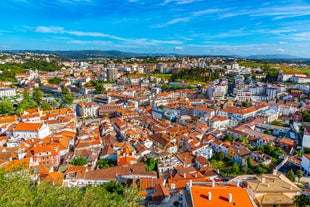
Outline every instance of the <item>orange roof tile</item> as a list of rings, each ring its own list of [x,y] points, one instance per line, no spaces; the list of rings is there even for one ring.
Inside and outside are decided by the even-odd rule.
[[[23,123],[21,122],[17,124],[14,129],[16,131],[34,131],[39,130],[42,126],[44,124],[40,123]]]
[[[44,179],[51,181],[56,184],[61,185],[63,181],[64,177],[64,175],[62,173],[58,172],[51,172],[53,173],[49,173],[47,177]]]
[[[216,185],[215,187],[207,186],[197,186],[195,185],[191,187],[191,193],[193,202],[193,206],[198,207],[212,206],[229,207],[239,206],[246,207],[253,207],[253,205],[245,188],[242,188],[234,186],[220,185]],[[232,200],[230,203],[228,199],[229,194],[233,195],[232,196]],[[211,197],[209,200],[208,195],[210,193],[211,193]]]

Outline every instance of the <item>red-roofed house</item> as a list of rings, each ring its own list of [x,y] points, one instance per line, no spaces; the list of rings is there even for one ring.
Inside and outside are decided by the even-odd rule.
[[[24,123],[20,122],[14,127],[13,132],[13,136],[16,137],[27,139],[32,138],[41,138],[41,139],[50,135],[51,133],[48,126],[44,124],[40,123]]]

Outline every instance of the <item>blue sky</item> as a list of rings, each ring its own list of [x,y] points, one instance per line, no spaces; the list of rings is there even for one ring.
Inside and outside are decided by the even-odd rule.
[[[270,1],[262,0],[258,1],[252,0],[122,0],[0,0],[0,50],[25,49],[60,50],[94,49],[107,50],[111,49],[134,52],[169,53],[210,55],[241,55],[264,54],[288,54],[303,57],[310,57],[310,0],[276,0]]]

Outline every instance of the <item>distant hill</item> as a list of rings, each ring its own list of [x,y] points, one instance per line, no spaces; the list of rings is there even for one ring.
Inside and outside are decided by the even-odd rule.
[[[285,60],[296,61],[294,60],[301,61],[309,61],[310,58],[301,58],[296,56],[281,54],[277,54],[255,55],[251,55],[246,57],[237,55],[231,55],[227,56],[223,55],[191,55],[171,53],[172,54],[158,53],[142,53],[126,52],[115,50],[77,50],[59,51],[37,50],[11,50],[9,51],[2,51],[4,52],[19,53],[30,52],[35,53],[56,54],[62,57],[62,59],[69,59],[84,60],[88,59],[109,58],[132,58],[147,57],[170,56],[180,56],[203,57],[212,57],[235,58],[243,58],[259,60]]]
[[[103,51],[101,50],[77,50],[75,51],[54,51],[54,53],[64,56],[68,58],[75,59],[79,59],[106,58],[127,58],[140,57],[151,56],[151,54],[139,53],[125,52],[114,50]]]
[[[267,54],[265,55],[251,55],[246,57],[249,59],[269,59],[286,60],[298,60],[305,59],[300,57],[290,55],[282,54]]]

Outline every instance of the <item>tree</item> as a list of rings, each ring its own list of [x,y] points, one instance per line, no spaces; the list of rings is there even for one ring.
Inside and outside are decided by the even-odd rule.
[[[25,90],[24,89],[23,100],[28,101],[29,101],[31,97],[30,98],[30,94],[29,91]]]
[[[26,99],[24,96],[24,99],[20,102],[16,111],[17,114],[22,113],[20,112],[24,111],[28,109],[36,108],[37,107],[37,103],[29,98],[29,100],[26,96]]]
[[[63,102],[68,105],[71,105],[73,102],[74,98],[73,94],[70,94],[69,89],[67,87],[63,87],[65,88],[62,88]]]
[[[295,182],[295,175],[292,169],[290,169],[286,175],[287,178],[293,182]]]
[[[113,161],[109,159],[101,158],[103,159],[99,159],[97,162],[97,165],[99,169],[106,168],[113,166],[115,166],[116,163]]]
[[[270,135],[271,134],[270,130],[266,128],[264,132],[265,134]]]
[[[249,107],[250,106],[250,102],[244,101],[246,102],[242,102],[242,106],[245,107]]]
[[[35,88],[32,94],[33,98],[33,100],[38,104],[36,105],[41,105],[42,100],[43,96],[43,92],[37,88]]]
[[[72,162],[69,163],[76,166],[83,166],[87,164],[88,162],[86,158],[82,157],[77,157],[79,158],[75,158]]]
[[[303,174],[304,174],[302,170],[298,170],[297,169],[296,174],[298,178],[298,182],[300,182],[300,180],[303,176]]]
[[[253,166],[252,162],[253,164],[252,160],[253,161],[251,157],[249,157],[245,160],[247,161],[247,166],[250,168],[254,167]]]
[[[164,104],[163,106],[162,104],[157,107],[160,109],[164,109]]]
[[[239,174],[240,172],[240,168],[239,164],[235,163],[234,162],[231,168],[231,173],[234,174]]]
[[[227,134],[227,136],[226,134],[222,140],[222,141],[226,142],[224,141],[230,141],[228,142],[233,141],[233,137],[229,134]]]
[[[270,123],[273,125],[278,126],[282,126],[282,122],[278,121],[279,120],[275,120]]]
[[[299,195],[294,196],[294,204],[298,207],[304,207],[309,204],[309,200],[308,196],[307,196],[303,194]]]
[[[51,110],[51,107],[46,100],[43,100],[41,104],[41,108],[44,110]]]
[[[0,102],[0,114],[2,115],[4,114],[9,115],[14,113],[14,107],[12,102],[8,100],[4,100]]]
[[[107,206],[112,207],[125,206],[136,207],[140,206],[138,202],[141,201],[142,197],[138,195],[138,191],[137,188],[125,187],[122,184],[112,181],[102,185],[87,186],[83,188],[75,187],[66,187],[53,184],[43,179],[41,179],[39,184],[33,184],[31,178],[35,177],[31,173],[24,171],[19,171],[19,173],[0,171],[0,206],[11,207],[19,206],[22,207],[51,206],[82,207],[92,207]],[[18,195],[18,199],[16,199],[16,195]]]
[[[157,166],[157,162],[154,158],[150,157],[152,158],[148,158],[145,164],[145,166],[147,171],[151,171],[156,170]]]
[[[97,82],[95,86],[95,94],[102,94],[103,93],[105,89],[103,83],[99,82]]]
[[[50,79],[49,78],[48,83],[53,84],[57,84],[57,85],[63,81],[63,79],[56,77]]]

